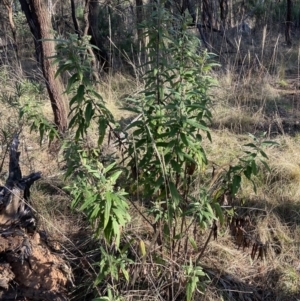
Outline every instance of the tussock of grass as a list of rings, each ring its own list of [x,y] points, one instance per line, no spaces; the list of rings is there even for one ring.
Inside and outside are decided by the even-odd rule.
[[[264,296],[263,300],[291,300],[300,290],[299,258],[300,230],[300,161],[299,136],[288,136],[284,129],[276,132],[276,140],[280,146],[265,150],[270,159],[268,163],[272,172],[270,173],[264,168],[254,179],[257,185],[257,194],[254,193],[252,183],[243,178],[243,186],[236,196],[236,203],[243,201],[241,212],[249,215],[255,228],[252,234],[264,242],[270,242],[266,260],[252,260],[250,256],[251,249],[238,249],[228,228],[220,228],[218,240],[210,242],[200,263],[210,278],[205,294],[196,293],[195,300],[259,300]],[[276,84],[281,81],[285,89],[290,89],[289,75],[298,72],[299,58],[298,49],[290,52],[287,61],[284,55],[278,57],[278,52],[282,50],[277,37],[271,39],[267,32],[261,32],[261,43],[265,48],[255,60],[254,49],[251,45],[250,52],[241,49],[226,67],[226,71],[219,76],[219,87],[211,91],[214,96],[212,143],[205,139],[204,144],[210,164],[221,166],[234,163],[242,152],[243,144],[250,142],[247,132],[255,134],[266,131],[270,139],[274,137],[273,131],[268,129],[276,122],[282,124],[283,119],[277,106],[280,102],[289,113],[290,104]],[[97,261],[99,242],[95,242],[91,237],[91,229],[87,230],[84,216],[70,210],[70,198],[62,189],[66,184],[58,175],[62,172],[60,154],[50,156],[46,144],[39,146],[39,136],[35,132],[30,133],[27,124],[22,131],[21,162],[24,174],[34,171],[42,171],[44,179],[34,187],[31,198],[40,218],[39,226],[49,232],[51,236],[65,244],[72,262],[81,280],[95,274],[94,270],[82,264],[84,258],[90,265]],[[124,99],[141,89],[142,84],[128,76],[118,73],[102,78],[100,92],[117,121],[131,116],[120,109],[124,104]],[[145,242],[146,248],[150,248],[153,233],[152,228],[137,212],[134,207],[130,206],[132,220],[125,230],[127,243],[131,244],[131,251],[135,254],[138,265],[144,262],[138,251],[138,243],[142,238]],[[125,300],[163,300],[165,296],[158,296],[157,292],[163,284],[150,274],[161,265],[151,262],[142,276],[151,280],[150,288],[138,287],[134,290],[123,292]],[[0,127],[12,131],[17,124],[17,112],[2,109]],[[14,93],[14,86],[5,69],[1,68],[0,73],[9,93]],[[43,100],[43,112],[47,118],[52,119],[51,107],[45,95],[39,95]],[[198,251],[202,249],[210,230],[200,232],[197,238]],[[196,255],[189,246],[189,254],[180,254],[180,261],[187,262]],[[146,207],[138,201],[134,200],[140,210],[147,216]],[[33,93],[28,82],[23,100]],[[170,270],[177,264],[167,258]],[[5,160],[2,172],[7,170],[7,160]],[[82,290],[92,283],[82,284]],[[0,154],[1,160],[4,155],[3,150]],[[197,178],[199,185],[204,182]],[[6,144],[1,135],[1,143]],[[205,176],[210,177],[210,169]],[[299,100],[295,95],[295,103]],[[10,115],[10,120],[4,119]]]
[[[108,108],[111,112],[117,121],[123,118],[125,119],[131,116],[131,113],[121,109],[124,105],[124,101],[127,96],[133,95],[137,91],[141,90],[142,85],[133,78],[129,76],[125,76],[119,73],[113,75],[109,75],[105,78],[101,84],[99,92],[102,96],[106,103]]]
[[[269,152],[270,160],[270,166],[272,173],[268,177],[266,183],[266,189],[271,195],[268,196],[268,198],[272,198],[274,203],[280,203],[284,199],[289,199],[290,201],[299,202],[300,192],[299,184],[300,178],[300,154],[297,141],[293,138],[285,136],[284,138],[278,140],[280,147],[274,148]]]
[[[213,122],[214,126],[220,129],[224,129],[226,128],[235,133],[241,133],[257,131],[260,129],[263,129],[265,122],[264,116],[261,111],[254,113],[250,113],[239,107],[222,106],[222,112],[219,111],[217,116],[215,116]]]

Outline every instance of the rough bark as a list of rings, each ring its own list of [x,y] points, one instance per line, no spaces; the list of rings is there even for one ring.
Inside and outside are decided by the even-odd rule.
[[[66,106],[63,95],[63,88],[60,79],[55,77],[56,70],[52,63],[51,57],[55,54],[55,49],[54,38],[52,30],[51,20],[46,8],[46,3],[42,0],[29,0],[28,2],[25,0],[19,0],[21,4],[22,8],[26,15],[27,21],[34,36],[35,43],[37,48],[36,53],[40,54],[40,59],[39,59],[45,80],[46,86],[49,96],[54,116],[54,122],[60,134],[63,134],[67,129],[68,123]]]
[[[71,13],[74,27],[75,31],[75,33],[79,35],[80,37],[81,33],[78,21],[76,15],[75,3],[74,0],[70,0],[71,2]]]
[[[209,29],[213,28],[213,18],[211,8],[211,6],[208,0],[202,0],[202,27],[204,30],[203,29],[202,34],[203,38],[202,39],[206,46],[209,51],[212,51],[211,35],[212,31]],[[199,31],[199,26],[198,29]]]
[[[292,45],[291,31],[292,23],[292,0],[287,0],[287,13],[286,18],[285,33],[285,37],[287,45],[290,46]]]
[[[227,23],[228,9],[228,4],[227,0],[219,0],[220,10],[220,14],[221,24],[223,28],[223,30],[225,30],[227,26],[226,27]]]
[[[83,36],[85,36],[89,34],[90,28],[90,21],[89,17],[90,11],[90,0],[85,0],[84,15],[83,14],[84,19],[84,23]],[[99,82],[99,76],[97,70],[97,62],[95,54],[90,46],[87,50],[91,58],[92,75],[94,80],[94,81]],[[91,44],[95,45],[96,44],[92,42],[92,36],[91,38]]]
[[[192,24],[190,25],[194,26],[196,23],[197,16],[195,8],[195,2],[194,4],[192,0],[185,0],[186,5],[188,9],[189,13],[192,18]]]
[[[143,21],[143,0],[136,0],[136,20],[137,32],[138,42],[141,43],[141,48],[143,49],[145,45],[144,41],[143,30],[140,26],[140,25]]]
[[[31,9],[29,3],[25,0],[19,0],[21,7],[21,8],[24,13],[26,17],[27,23],[28,21],[29,28],[32,34],[35,47],[35,56],[38,63],[39,64],[41,64],[41,43],[39,43],[40,35],[38,30],[38,26],[37,21],[36,19],[32,17]]]
[[[109,63],[109,57],[103,45],[103,41],[99,34],[99,21],[98,23],[99,18],[100,2],[98,1],[92,1],[88,0],[85,2],[89,2],[88,7],[88,22],[89,24],[88,29],[88,33],[91,37],[91,44],[95,45],[98,49],[93,50],[101,66],[105,72],[108,72],[110,66]]]
[[[212,15],[211,8],[209,4],[208,0],[202,0],[202,22],[204,26],[208,26],[212,27],[213,25]]]

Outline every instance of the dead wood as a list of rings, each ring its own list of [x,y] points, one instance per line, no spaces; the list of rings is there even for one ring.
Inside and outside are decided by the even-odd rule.
[[[257,254],[257,259],[261,259],[262,260],[266,258],[267,256],[268,242],[264,243],[262,243],[259,239],[255,237],[249,232],[248,232],[251,225],[250,219],[249,215],[245,217],[234,217],[231,219],[231,223],[229,225],[231,232],[232,236],[234,236],[234,237],[239,250],[242,245],[244,251],[245,248],[249,248],[252,243],[251,256],[252,260],[254,260]]]
[[[39,232],[37,230],[37,220],[34,213],[35,211],[30,203],[30,186],[37,180],[41,178],[41,172],[36,172],[24,177],[22,175],[19,163],[20,153],[18,149],[19,142],[18,135],[15,135],[11,144],[9,154],[9,170],[8,177],[4,186],[0,186],[0,256],[1,260],[0,267],[0,300],[55,300],[59,301],[66,300],[65,293],[67,283],[72,283],[72,274],[70,269],[61,256],[53,251],[45,241],[41,240]]]

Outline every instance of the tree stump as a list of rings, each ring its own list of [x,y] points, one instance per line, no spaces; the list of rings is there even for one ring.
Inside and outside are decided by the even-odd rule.
[[[47,239],[37,231],[37,222],[35,212],[30,203],[30,187],[37,180],[41,178],[41,172],[36,172],[24,177],[22,175],[19,163],[20,152],[18,152],[18,148],[19,142],[18,135],[15,135],[10,147],[9,158],[9,173],[4,187],[0,185],[0,300],[46,300],[57,301],[68,300],[65,293],[67,284],[72,283],[72,272],[67,263],[63,260],[62,255],[54,252],[47,243]]]

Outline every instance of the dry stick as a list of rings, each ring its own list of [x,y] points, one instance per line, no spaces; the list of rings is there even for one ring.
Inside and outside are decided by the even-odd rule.
[[[147,219],[147,218],[135,204],[132,200],[128,199],[129,201],[138,212],[142,217],[153,229],[155,232],[155,226],[151,223],[149,219]]]
[[[257,258],[257,260],[260,256],[262,260],[263,259],[264,253],[264,249],[260,249],[269,246],[268,242],[264,244],[258,239],[257,239],[250,234],[241,227],[239,229],[242,231],[243,235],[248,235],[249,239],[250,237],[251,242],[255,242],[254,243],[252,247],[251,257],[254,259],[257,252],[258,250],[259,254]],[[238,249],[244,243],[242,242],[239,246],[238,244]],[[265,255],[266,257],[266,252]],[[255,246],[256,244],[256,248]],[[244,249],[244,246],[243,247]],[[260,253],[261,252],[263,253]]]
[[[150,244],[150,246],[148,250],[144,256],[143,256],[142,260],[142,264],[136,269],[131,282],[131,286],[133,287],[139,274],[140,274],[142,268],[145,263],[146,259],[148,254],[150,254],[153,248],[156,243],[157,239],[158,239],[159,231],[157,231],[154,235]]]
[[[0,172],[2,172],[3,167],[6,155],[10,146],[7,144],[6,147],[3,158],[1,164],[0,168]]]
[[[134,203],[133,201],[129,199],[130,202],[142,217],[153,229],[155,233],[155,227],[150,221],[141,211]],[[113,132],[118,139],[121,144],[126,148],[125,144],[123,142],[118,134],[113,131]],[[142,115],[141,114],[133,120],[133,122],[139,119]],[[132,158],[136,160],[136,155],[134,158],[132,155]],[[136,168],[138,168],[138,165],[136,161]],[[137,173],[137,181],[138,179],[138,171]],[[134,144],[134,148],[136,151],[135,147],[135,143],[133,143]],[[110,124],[109,125],[111,128]],[[126,128],[125,129],[126,131]],[[139,199],[139,196],[138,197]]]
[[[201,252],[198,256],[196,260],[196,264],[197,266],[201,258],[204,253],[205,249],[206,249],[212,235],[213,231],[213,227],[211,227],[211,230],[207,239],[203,248]]]

